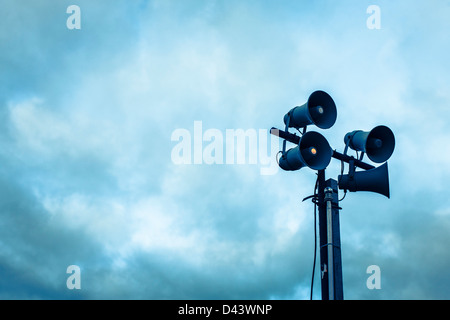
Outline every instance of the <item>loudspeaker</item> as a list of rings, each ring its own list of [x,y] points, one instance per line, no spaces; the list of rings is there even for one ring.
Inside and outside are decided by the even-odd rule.
[[[321,170],[327,167],[331,160],[332,154],[332,150],[328,142],[324,136],[317,132],[309,131],[302,135],[297,146],[289,150],[282,155],[279,161],[279,165],[283,170],[290,171],[297,170],[305,166],[315,170]]]
[[[323,91],[318,90],[312,93],[305,104],[301,106],[298,106],[290,110],[284,117],[284,123],[293,128],[301,128],[310,124],[314,124],[321,129],[327,129],[333,126],[337,117],[336,105],[330,95]]]
[[[393,133],[387,126],[380,125],[368,132],[360,130],[356,130],[346,134],[344,141],[351,148],[355,150],[365,152],[371,161],[378,163],[382,163],[390,158],[395,148],[395,138]]]
[[[350,173],[346,175],[339,175],[338,178],[339,189],[346,190],[353,192],[362,191],[368,191],[378,193],[390,198],[389,182],[388,171],[388,167],[387,162],[379,167],[369,170]]]

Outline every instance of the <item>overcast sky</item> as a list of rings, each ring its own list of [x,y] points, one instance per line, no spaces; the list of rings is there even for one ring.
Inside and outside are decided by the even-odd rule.
[[[369,192],[349,193],[340,204],[344,295],[346,299],[450,299],[450,201],[448,183],[450,176],[450,59],[450,1],[259,1],[253,0],[125,1],[26,1],[0,0],[0,269],[0,299],[309,299],[313,255],[314,233],[312,202],[300,202],[314,191],[315,173],[311,169],[262,175],[261,156],[255,164],[177,164],[172,160],[173,132],[180,129],[190,132],[194,149],[194,121],[201,121],[203,132],[211,128],[225,137],[226,129],[267,130],[272,126],[283,127],[283,115],[292,107],[303,104],[314,90],[323,89],[333,97],[338,109],[337,123],[329,130],[319,130],[335,150],[344,151],[343,135],[356,129],[369,130],[380,123],[389,126],[396,136],[396,148],[389,162],[391,199]],[[78,265],[81,270],[81,290],[69,290],[66,285],[68,265]],[[66,8],[73,3],[81,8],[81,29],[68,30]],[[366,267],[377,264],[381,271],[381,290],[368,290]],[[367,28],[367,8],[374,3],[381,9],[381,29]],[[341,165],[334,159],[327,170],[327,177],[336,179]],[[316,270],[314,298],[320,298],[320,271]],[[258,150],[264,144],[258,135]]]

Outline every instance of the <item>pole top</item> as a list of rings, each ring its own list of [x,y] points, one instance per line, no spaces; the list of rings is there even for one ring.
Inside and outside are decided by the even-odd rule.
[[[331,187],[328,187],[324,188],[325,197],[324,198],[325,201],[333,201],[333,195],[332,197],[333,189]]]
[[[333,189],[330,187],[326,187],[325,189],[324,187],[324,192],[327,193],[333,193]]]

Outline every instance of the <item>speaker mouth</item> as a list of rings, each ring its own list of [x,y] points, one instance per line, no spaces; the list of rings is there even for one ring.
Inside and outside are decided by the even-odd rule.
[[[328,142],[324,136],[317,132],[309,131],[303,135],[298,147],[304,163],[312,169],[317,170],[321,170],[327,167],[331,160],[332,154],[332,150]]]
[[[371,130],[367,138],[366,143],[366,153],[370,160],[377,163],[382,163],[389,159],[393,153],[395,146],[395,138],[393,133],[390,128],[380,125]]]
[[[322,129],[327,129],[333,126],[337,118],[337,111],[336,106],[333,100],[329,94],[323,91],[319,90],[311,94],[308,100],[308,111],[312,122],[318,127]]]

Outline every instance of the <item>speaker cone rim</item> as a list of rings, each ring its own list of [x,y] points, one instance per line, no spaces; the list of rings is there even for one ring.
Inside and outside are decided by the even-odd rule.
[[[365,151],[370,160],[377,163],[382,163],[388,160],[392,155],[395,148],[395,137],[392,131],[389,127],[383,125],[379,125],[374,128],[370,131],[366,141]],[[381,148],[367,148],[367,141],[370,139],[379,139],[383,141],[383,144]]]
[[[309,117],[314,124],[318,127],[322,129],[328,129],[332,127],[335,123],[337,118],[337,110],[335,102],[329,94],[321,90],[314,91],[309,97],[307,102],[308,106],[308,113]],[[316,107],[321,105],[324,109],[323,114],[319,117],[314,116],[311,112],[311,109]]]
[[[314,170],[323,170],[328,166],[331,161],[332,151],[331,147],[325,137],[321,134],[317,132],[313,131],[307,131],[302,137],[299,143],[298,148],[301,158],[304,164],[310,168]],[[302,151],[310,147],[315,147],[317,150],[317,158],[310,160],[305,160],[302,154]],[[329,154],[327,154],[327,150],[329,150]]]

